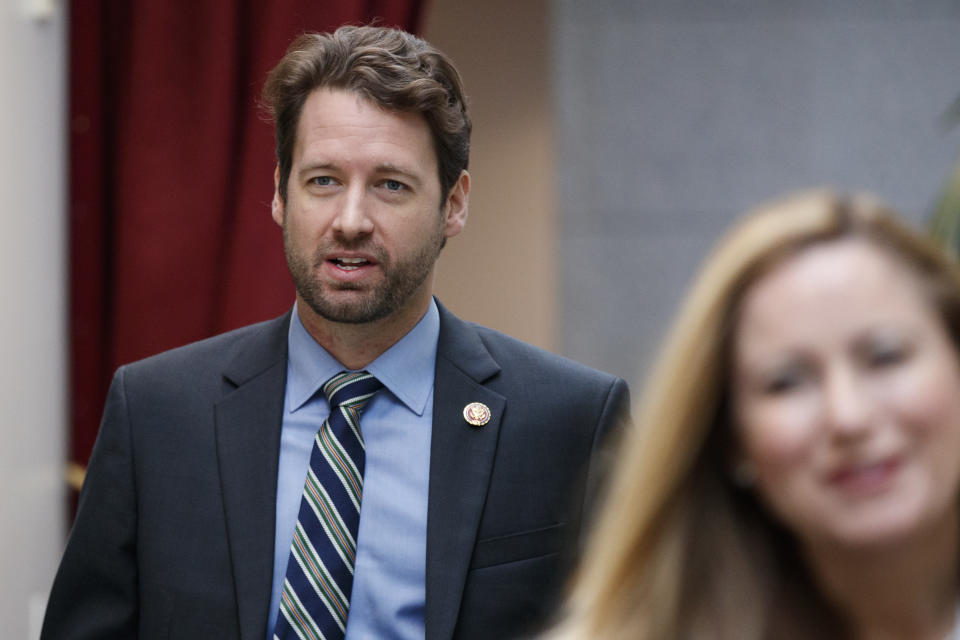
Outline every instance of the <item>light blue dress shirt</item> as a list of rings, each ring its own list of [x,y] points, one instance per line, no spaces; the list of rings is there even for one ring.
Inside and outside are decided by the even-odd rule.
[[[347,640],[424,638],[426,532],[434,373],[439,331],[439,313],[432,299],[427,313],[409,333],[364,369],[382,381],[386,388],[375,395],[360,417],[366,456],[354,578],[346,636]],[[330,412],[327,400],[320,390],[325,380],[345,369],[310,336],[293,310],[288,337],[289,353],[279,463],[273,581],[267,639],[272,639],[290,548],[315,434]]]

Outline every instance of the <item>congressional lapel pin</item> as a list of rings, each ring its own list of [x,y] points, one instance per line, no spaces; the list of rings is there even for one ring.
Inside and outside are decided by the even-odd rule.
[[[473,426],[480,427],[488,423],[491,417],[491,411],[485,404],[478,402],[472,402],[465,406],[463,412],[463,416],[467,423]]]

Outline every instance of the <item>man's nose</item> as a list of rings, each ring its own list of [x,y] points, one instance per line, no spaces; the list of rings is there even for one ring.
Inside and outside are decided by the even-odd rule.
[[[374,228],[373,221],[370,215],[368,196],[364,188],[358,186],[349,188],[344,194],[339,204],[333,224],[333,230],[345,239],[350,240],[372,233]]]

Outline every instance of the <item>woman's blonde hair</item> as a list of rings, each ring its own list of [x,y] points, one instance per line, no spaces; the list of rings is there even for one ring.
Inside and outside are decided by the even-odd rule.
[[[797,557],[792,537],[775,522],[752,495],[735,484],[731,471],[736,448],[728,403],[731,367],[729,349],[740,301],[747,287],[787,256],[811,244],[851,237],[862,238],[885,250],[917,273],[956,344],[960,346],[960,278],[954,261],[930,241],[897,220],[896,215],[868,196],[843,196],[828,190],[795,194],[750,212],[715,248],[689,292],[637,405],[635,426],[625,436],[602,511],[552,638],[650,639],[717,638],[744,640],[766,638],[815,637],[829,629],[837,635],[843,623],[818,596]]]

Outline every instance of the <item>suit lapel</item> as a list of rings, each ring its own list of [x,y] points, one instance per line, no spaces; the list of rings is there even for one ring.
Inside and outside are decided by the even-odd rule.
[[[499,434],[500,424],[506,401],[504,397],[486,388],[483,383],[498,372],[499,368],[473,328],[448,312],[438,303],[441,321],[435,377],[428,508],[426,578],[426,608],[425,619],[427,640],[447,639],[452,636],[484,505]],[[470,426],[463,417],[463,407],[472,402],[484,403],[491,411],[491,421],[480,427]]]
[[[262,640],[266,628],[272,583],[276,493],[280,436],[286,377],[288,315],[265,326],[264,331],[238,347],[237,354],[224,373],[226,380],[237,387],[214,406],[218,459],[230,554],[232,562],[241,636],[242,640]]]

